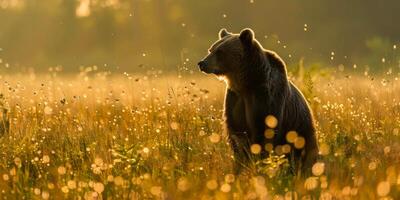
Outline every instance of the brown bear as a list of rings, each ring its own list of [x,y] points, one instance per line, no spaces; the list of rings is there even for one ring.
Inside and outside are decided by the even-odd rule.
[[[250,29],[244,29],[238,34],[229,33],[225,28],[219,32],[219,40],[212,45],[207,56],[197,64],[202,72],[209,73],[224,77],[227,83],[224,110],[224,117],[230,143],[233,149],[235,162],[235,172],[239,173],[242,167],[247,165],[251,156],[250,147],[255,144],[262,149],[260,155],[266,156],[271,149],[280,154],[285,154],[292,164],[292,168],[298,172],[308,171],[314,163],[318,155],[318,148],[312,112],[306,100],[298,88],[288,80],[285,63],[276,53],[264,49],[254,36],[254,32]]]

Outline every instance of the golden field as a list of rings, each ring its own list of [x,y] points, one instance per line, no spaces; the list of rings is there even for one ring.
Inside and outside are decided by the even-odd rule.
[[[4,75],[0,77],[1,108],[0,143],[0,199],[243,199],[400,199],[400,80],[390,75],[378,77],[346,75],[338,73],[290,77],[301,88],[312,107],[317,126],[321,158],[312,169],[313,175],[299,179],[276,167],[281,158],[275,157],[263,163],[255,163],[253,168],[238,176],[232,174],[232,154],[223,131],[222,113],[225,84],[214,77],[203,75],[165,75],[156,71],[138,75],[123,74],[115,75],[88,70],[76,75],[60,76],[53,72],[43,75],[30,74],[18,75]]]

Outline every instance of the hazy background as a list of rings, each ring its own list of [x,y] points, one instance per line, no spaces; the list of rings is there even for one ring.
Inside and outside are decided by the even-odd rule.
[[[302,57],[307,65],[333,67],[343,64],[345,68],[355,64],[361,68],[369,68],[373,71],[389,67],[399,70],[400,27],[398,23],[400,16],[400,0],[341,0],[329,1],[305,0],[140,0],[0,0],[0,69],[4,72],[15,70],[22,71],[27,70],[39,72],[47,71],[49,67],[62,66],[64,72],[78,71],[81,66],[96,66],[100,69],[125,72],[136,72],[153,69],[166,71],[187,70],[197,70],[196,63],[205,55],[210,44],[217,39],[217,32],[224,27],[233,32],[237,32],[246,27],[250,27],[255,30],[256,36],[265,48],[275,50],[290,65],[296,65]]]

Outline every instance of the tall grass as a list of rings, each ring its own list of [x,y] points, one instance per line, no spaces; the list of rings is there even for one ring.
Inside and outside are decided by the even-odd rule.
[[[312,176],[299,179],[279,170],[259,169],[266,166],[256,165],[254,169],[237,176],[232,175],[232,154],[223,131],[222,113],[225,84],[211,77],[201,76],[165,76],[155,72],[144,75],[111,76],[103,73],[92,74],[84,73],[70,77],[60,77],[53,75],[17,75],[1,77],[0,98],[1,117],[0,130],[0,197],[4,199],[59,199],[63,198],[106,199],[291,199],[400,199],[400,135],[400,81],[393,78],[371,80],[365,77],[323,76],[314,75],[291,79],[300,86],[308,99],[315,115],[321,152],[321,158],[312,169]]]

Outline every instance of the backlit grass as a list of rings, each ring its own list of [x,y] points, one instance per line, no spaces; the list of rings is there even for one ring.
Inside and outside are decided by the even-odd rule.
[[[396,199],[400,198],[400,135],[400,81],[393,77],[383,78],[360,77],[316,75],[302,79],[291,77],[305,94],[310,103],[316,119],[321,158],[312,168],[313,176],[297,179],[274,166],[282,160],[279,156],[271,157],[269,163],[258,164],[238,177],[232,174],[232,154],[223,131],[222,113],[225,84],[211,76],[173,76],[152,72],[145,75],[110,75],[106,73],[93,73],[88,70],[75,76],[59,77],[53,74],[43,75],[5,75],[0,78],[1,107],[0,144],[0,197],[4,199],[54,199],[67,198],[102,199],[106,198],[121,199],[293,199]],[[289,139],[294,141],[292,132]]]

